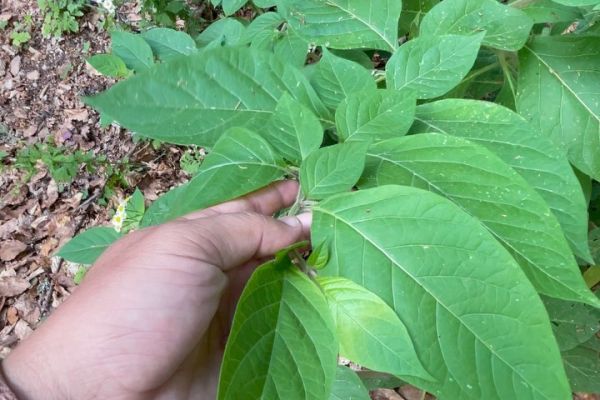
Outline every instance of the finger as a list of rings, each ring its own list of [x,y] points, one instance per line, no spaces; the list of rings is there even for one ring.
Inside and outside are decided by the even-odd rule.
[[[217,214],[225,214],[247,212],[254,212],[266,215],[271,215],[281,209],[292,205],[296,197],[298,190],[298,182],[290,180],[286,180],[273,183],[268,186],[234,200],[207,208],[187,215],[184,219],[191,219],[204,218],[208,216],[213,216]]]
[[[196,251],[207,261],[223,270],[228,271],[253,259],[271,256],[277,251],[285,247],[308,238],[310,227],[310,216],[305,215],[288,217],[279,220],[256,213],[233,213],[192,220],[188,220],[185,224],[190,224],[189,231],[196,243]]]

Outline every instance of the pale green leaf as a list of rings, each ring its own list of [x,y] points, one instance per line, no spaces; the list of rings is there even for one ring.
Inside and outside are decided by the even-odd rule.
[[[599,0],[553,0],[559,3],[567,6],[576,7],[581,7],[595,5],[600,4]]]
[[[457,399],[570,399],[570,392],[558,351],[543,305],[526,277],[510,255],[481,224],[454,204],[438,195],[411,187],[385,186],[341,195],[326,200],[313,208],[312,243],[329,242],[332,250],[328,266],[323,270],[322,275],[346,277],[375,293],[394,309],[406,326],[421,360],[427,371],[437,379],[438,383],[411,378],[406,380],[430,391],[440,398]]]
[[[316,66],[314,72],[311,77],[311,82],[317,93],[325,105],[331,109],[335,110],[343,99],[358,91],[369,89],[376,90],[376,84],[369,71],[362,66],[352,61],[341,58],[324,49],[322,58]]]
[[[276,1],[274,0],[253,0],[252,3],[261,8],[268,8],[272,7],[276,5]]]
[[[309,199],[317,200],[325,198],[334,194],[350,190],[359,179],[364,167],[366,152],[366,144],[359,142],[350,142],[321,148],[311,153],[303,162],[300,169],[300,183],[305,196]]]
[[[323,129],[318,119],[313,113],[300,103],[287,94],[284,94],[277,106],[274,115],[262,132],[264,136],[267,140],[279,154],[289,161],[298,164],[311,153],[319,148],[323,140]]]
[[[517,99],[517,111],[567,152],[570,160],[576,167],[596,180],[600,179],[600,96],[600,39],[592,37],[568,35],[564,36],[539,37],[524,47],[520,54],[520,70]]]
[[[402,4],[400,0],[376,0],[372,1],[354,0],[278,0],[278,9],[286,18],[295,31],[308,41],[327,47],[341,49],[367,48],[394,51],[398,44],[398,25]]]
[[[563,359],[566,371],[573,390],[580,392],[587,392],[600,393],[600,339],[595,336],[585,343],[575,348],[563,353]]]
[[[241,22],[233,18],[222,18],[209,25],[201,34],[196,37],[196,41],[199,46],[233,46],[239,44],[244,34],[246,28],[244,26]]]
[[[144,196],[140,190],[137,187],[133,194],[128,199],[124,209],[125,213],[125,217],[123,221],[121,230],[124,232],[127,232],[132,229],[137,229],[144,215],[145,209],[145,201]]]
[[[353,282],[342,277],[318,277],[317,282],[321,287],[327,299],[336,327],[340,355],[368,369],[389,373],[400,376],[414,376],[426,379],[432,379],[423,367],[413,347],[411,339],[404,325],[393,310],[378,296]]]
[[[57,255],[71,262],[83,264],[93,264],[102,253],[123,235],[111,227],[93,227],[76,236],[67,242],[60,250]]]
[[[286,171],[281,167],[278,157],[267,142],[258,134],[243,128],[231,128],[217,143],[201,165],[197,174],[190,182],[167,193],[153,203],[146,212],[141,226],[157,225],[190,212],[208,207],[240,196],[260,188],[282,177]]]
[[[414,119],[416,103],[416,99],[411,91],[401,91],[384,89],[358,91],[343,100],[336,110],[335,117],[338,136],[342,141],[359,141],[372,140],[376,142],[386,139],[404,135],[410,127]]]
[[[548,139],[531,127],[525,120],[515,113],[503,107],[488,102],[456,99],[448,99],[418,106],[415,123],[411,129],[412,133],[427,132],[438,132],[465,138],[486,147],[519,173],[544,199],[560,223],[572,249],[579,258],[591,261],[591,257],[587,243],[588,220],[586,203],[578,181],[562,151]]]
[[[460,83],[474,64],[484,34],[480,33],[471,36],[449,35],[420,37],[412,40],[401,46],[399,50],[391,57],[386,66],[386,78],[388,88],[402,89],[406,88],[414,90],[418,99],[427,99],[441,96]]]
[[[122,59],[128,68],[138,72],[144,71],[151,67],[154,63],[153,53],[151,48],[147,42],[140,35],[122,31],[114,31],[111,33],[112,47],[112,53]]]
[[[93,68],[103,75],[110,77],[116,78],[120,78],[127,77],[130,73],[130,72],[122,59],[114,55],[110,54],[98,54],[91,57],[86,60]]]
[[[570,350],[592,338],[600,329],[600,310],[596,309],[584,304],[549,298],[545,297],[543,300],[551,320],[552,324],[552,328],[558,344],[561,351]]]
[[[451,34],[467,35],[472,33],[485,32],[482,44],[499,49],[513,51],[519,50],[526,42],[534,22],[521,10],[502,4],[495,0],[444,0],[431,9],[423,19],[420,26],[420,36]]]
[[[246,4],[247,0],[221,0],[221,4],[224,14],[228,16],[233,14]]]
[[[332,118],[308,82],[297,69],[281,64],[269,54],[245,48],[217,48],[157,65],[148,71],[115,85],[102,94],[85,99],[86,103],[109,115],[121,125],[139,134],[172,143],[191,144],[210,146],[230,127],[242,126],[258,130],[262,129],[272,115],[281,96],[287,92],[321,118]]]
[[[406,136],[377,143],[369,148],[364,177],[371,184],[379,185],[394,184],[410,185],[433,191],[446,197],[482,223],[510,252],[520,264],[530,280],[539,292],[554,297],[600,305],[600,301],[587,288],[558,223],[541,197],[520,175],[484,147],[457,137],[432,133]]]
[[[154,28],[143,33],[142,36],[147,43],[149,44],[157,58],[163,61],[168,61],[177,57],[193,54],[197,52],[196,44],[192,37],[184,32],[177,31],[173,29],[165,28]]]
[[[337,345],[334,325],[325,298],[316,285],[293,265],[286,256],[276,261],[270,262],[258,268],[247,283],[239,301],[226,347],[221,370],[218,395],[218,400],[261,399],[318,400],[327,399],[335,377],[337,365]]]
[[[582,15],[579,9],[559,4],[551,0],[538,0],[536,1],[526,3],[522,10],[524,12],[536,23],[549,23],[566,22],[571,23],[582,18]]]
[[[370,400],[369,393],[356,373],[349,368],[344,366],[338,366],[336,372],[336,376],[332,386],[331,393],[329,400]]]

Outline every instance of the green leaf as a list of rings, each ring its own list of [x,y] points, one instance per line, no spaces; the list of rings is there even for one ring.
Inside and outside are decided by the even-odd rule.
[[[188,183],[170,191],[152,204],[146,213],[142,222],[142,226],[156,225],[178,217],[190,212],[208,207],[240,196],[261,188],[282,177],[286,171],[280,165],[280,161],[270,146],[260,135],[243,128],[232,128],[220,139],[202,163],[196,176]]]
[[[563,353],[563,359],[566,371],[573,390],[579,392],[592,392],[596,393],[600,392],[600,358],[599,354],[600,350],[600,339],[594,336],[586,343]]]
[[[336,126],[339,138],[343,141],[360,141],[371,140],[375,142],[394,137],[405,135],[412,123],[415,115],[416,99],[410,91],[401,91],[385,89],[356,91],[340,103],[335,114]]]
[[[276,1],[274,0],[253,0],[252,3],[258,7],[263,8],[268,8],[272,7],[276,5]]]
[[[559,4],[551,0],[539,0],[526,4],[522,11],[526,13],[535,23],[551,23],[566,22],[571,23],[582,18],[582,14],[577,8],[569,7]]]
[[[217,48],[157,65],[145,73],[119,83],[100,95],[86,98],[86,103],[109,115],[121,125],[142,135],[172,143],[211,146],[229,127],[242,126],[258,130],[263,128],[272,115],[281,97],[286,91],[321,118],[327,118],[327,111],[308,82],[298,70],[280,63],[268,54],[244,48]]]
[[[413,376],[425,379],[432,379],[422,365],[413,347],[411,339],[404,325],[393,310],[378,296],[353,282],[341,277],[318,277],[317,281],[324,293],[327,300],[336,325],[337,336],[340,348],[340,355],[366,368],[401,376]]]
[[[595,335],[600,329],[600,310],[596,309],[584,304],[571,302],[549,298],[543,298],[544,303],[550,317],[552,324],[552,328],[558,344],[561,351],[570,350],[587,341]]]
[[[555,0],[557,3],[573,7],[581,7],[600,4],[598,0]]]
[[[122,59],[114,55],[110,54],[98,54],[91,57],[86,60],[90,65],[100,73],[106,76],[116,78],[120,78],[127,77],[130,72]]]
[[[344,143],[321,148],[309,155],[303,162],[300,169],[300,181],[303,192],[308,199],[319,200],[338,193],[350,190],[359,179],[364,167],[367,143],[355,142],[353,143]]]
[[[409,378],[410,382],[428,390],[439,397],[457,399],[541,399],[546,398],[569,399],[570,392],[558,351],[543,305],[526,277],[509,254],[481,224],[454,204],[435,194],[411,187],[385,186],[336,196],[322,202],[313,208],[312,243],[329,242],[331,247],[330,263],[319,275],[340,276],[350,279],[376,294],[394,309],[406,326],[423,365],[439,382],[435,383]]]
[[[560,223],[564,233],[576,255],[591,262],[591,257],[587,243],[588,220],[586,203],[578,181],[562,151],[548,139],[530,126],[525,120],[515,113],[503,107],[488,102],[456,99],[448,99],[418,106],[415,123],[411,129],[412,133],[427,132],[438,132],[461,137],[486,147],[519,173],[544,199]]]
[[[567,151],[570,160],[576,167],[596,180],[600,180],[600,154],[597,150],[600,146],[600,65],[597,61],[600,57],[600,41],[596,38],[571,35],[564,36],[539,37],[524,47],[519,55],[520,63],[519,90],[517,96],[517,109],[521,115],[534,124],[543,133]]]
[[[226,347],[221,370],[218,395],[218,400],[259,399],[322,400],[328,397],[336,374],[337,362],[335,328],[323,295],[312,281],[292,265],[289,258],[285,257],[277,261],[272,261],[258,268],[253,274],[246,286],[239,301]]]
[[[369,393],[360,379],[354,371],[347,367],[341,365],[337,367],[335,379],[332,386],[329,400],[370,400]]]
[[[321,243],[312,250],[310,255],[306,261],[306,262],[310,267],[318,270],[323,268],[327,264],[329,257],[329,252],[328,248],[325,243]]]
[[[323,55],[320,61],[316,65],[314,73],[311,77],[311,82],[317,93],[325,105],[331,109],[335,110],[343,99],[349,96],[354,92],[369,89],[373,90],[376,89],[376,84],[369,71],[357,63],[339,57],[327,50],[323,48]]]
[[[529,36],[533,22],[524,12],[515,8],[502,4],[495,0],[445,0],[433,7],[424,17],[420,26],[420,36],[436,36],[446,34],[456,34],[467,35],[480,32],[486,32],[481,44],[504,50],[515,51],[523,47]]]
[[[127,232],[133,229],[137,229],[144,215],[145,209],[145,202],[144,197],[141,191],[137,187],[136,189],[127,202],[125,209],[125,218],[122,225],[122,230]]]
[[[93,227],[74,237],[61,248],[57,255],[71,262],[83,264],[93,264],[102,253],[112,244],[120,238],[122,234],[116,231],[111,227]]]
[[[182,56],[194,54],[198,51],[194,40],[186,33],[167,28],[154,28],[143,33],[142,36],[145,41],[149,44],[156,57],[162,61],[167,61]]]
[[[245,29],[244,24],[233,18],[224,18],[216,21],[207,27],[201,34],[196,37],[196,42],[201,46],[205,46],[214,45],[218,47],[221,46],[233,46],[239,43],[244,33]]]
[[[278,0],[278,9],[286,18],[294,30],[308,41],[322,46],[339,49],[367,48],[394,51],[398,44],[398,23],[402,5],[401,1],[387,0],[368,1],[358,0]]]
[[[418,99],[427,99],[441,96],[460,83],[474,64],[484,34],[480,33],[472,36],[449,35],[420,37],[412,40],[401,46],[399,50],[391,57],[386,66],[386,78],[388,88],[402,89],[407,88],[414,90]]]
[[[439,0],[402,0],[402,11],[399,23],[399,31],[401,35],[412,32],[418,32],[417,26],[418,27],[423,17],[437,4],[439,4]]]
[[[154,60],[152,50],[148,43],[139,35],[121,31],[114,31],[111,33],[112,47],[112,53],[122,59],[128,68],[138,72],[144,71],[149,68],[154,64]]]
[[[418,134],[381,142],[369,147],[364,177],[369,185],[403,184],[427,189],[445,196],[479,221],[511,252],[538,291],[549,296],[570,300],[587,302],[593,305],[600,305],[599,301],[587,288],[558,223],[543,200],[520,175],[484,147],[463,139],[442,134]]]
[[[317,117],[307,108],[286,93],[279,102],[276,108],[275,113],[263,131],[263,135],[276,151],[286,159],[298,165],[304,159],[311,153],[319,148],[323,140],[323,129]]]
[[[224,14],[228,16],[233,14],[236,12],[246,4],[247,0],[222,0],[221,4]]]

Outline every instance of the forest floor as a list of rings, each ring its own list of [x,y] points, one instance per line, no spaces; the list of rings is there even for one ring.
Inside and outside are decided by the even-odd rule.
[[[82,104],[81,97],[102,91],[115,82],[96,73],[85,61],[90,55],[106,52],[110,46],[109,35],[102,23],[102,14],[92,9],[81,19],[78,33],[66,34],[60,39],[42,37],[41,29],[43,18],[35,0],[0,0],[0,21],[5,27],[0,30],[0,359],[39,326],[77,287],[73,279],[78,269],[54,255],[63,244],[79,232],[92,226],[109,224],[114,208],[137,186],[149,201],[190,177],[180,168],[179,160],[184,150],[176,146],[154,144],[147,141],[134,141],[131,134],[117,126],[101,127],[98,113]],[[370,392],[375,400],[404,400],[423,399],[423,392],[407,385],[395,390],[381,389]],[[116,21],[134,28],[142,18],[139,5],[129,1],[117,10]],[[31,22],[27,27],[32,39],[19,47],[13,46],[10,34],[27,20]],[[85,168],[72,161],[75,169],[65,183],[58,178],[69,165],[68,155],[78,151],[85,153]],[[573,398],[584,400],[600,400],[600,396],[579,394]],[[51,159],[42,161],[38,160],[42,154]]]

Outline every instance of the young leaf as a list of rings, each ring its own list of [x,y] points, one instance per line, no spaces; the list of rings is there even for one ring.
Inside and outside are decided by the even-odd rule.
[[[74,237],[61,248],[57,255],[71,262],[83,264],[93,264],[102,253],[112,244],[120,238],[122,234],[116,231],[111,227],[93,227]]]
[[[584,304],[571,302],[550,298],[543,298],[544,303],[550,317],[552,324],[552,328],[558,344],[561,351],[570,350],[592,338],[600,329],[600,310],[596,309]]]
[[[111,33],[112,45],[112,53],[122,59],[128,68],[138,72],[143,71],[151,67],[154,63],[153,53],[151,48],[145,40],[139,35],[121,31],[114,31]]]
[[[224,18],[214,22],[205,29],[201,34],[196,37],[196,42],[201,46],[206,46],[213,45],[217,47],[224,46],[233,46],[239,43],[244,33],[245,29],[244,24],[233,18]]]
[[[290,263],[288,256],[272,261],[258,268],[247,283],[239,301],[226,347],[221,370],[218,394],[218,400],[261,399],[289,399],[322,400],[328,397],[335,377],[337,364],[337,345],[334,325],[325,299],[315,284]]]
[[[376,84],[369,71],[357,63],[339,57],[327,50],[323,48],[323,56],[315,68],[314,74],[311,77],[311,82],[317,93],[325,105],[331,109],[335,110],[343,99],[355,92],[368,89],[375,90]]]
[[[350,190],[359,179],[364,167],[367,143],[355,142],[334,145],[322,148],[310,154],[303,162],[300,169],[300,179],[301,187],[305,195],[308,199],[319,200],[338,193]]]
[[[336,375],[331,390],[331,394],[328,400],[370,400],[369,393],[360,379],[354,371],[347,367],[339,365],[336,371]]]
[[[399,50],[391,57],[386,66],[386,73],[387,87],[398,89],[408,88],[414,90],[418,99],[427,99],[441,96],[457,85],[466,75],[474,64],[484,33],[480,33],[471,36],[449,35],[420,37],[412,40],[401,46]]]
[[[600,154],[597,150],[600,146],[600,78],[600,65],[597,61],[600,57],[600,42],[597,38],[572,35],[561,36],[539,37],[524,47],[519,55],[520,63],[519,90],[517,96],[517,109],[521,115],[532,122],[543,133],[568,152],[569,159],[576,167],[596,180],[600,180]]]
[[[243,128],[232,128],[220,139],[205,159],[195,177],[189,182],[169,192],[154,202],[147,211],[142,222],[142,226],[155,225],[178,217],[190,212],[241,196],[265,186],[282,177],[286,171],[280,166],[281,162],[270,146],[260,135]]]
[[[401,10],[401,2],[392,0],[365,1],[361,0],[333,0],[329,1],[317,0],[278,0],[278,9],[286,18],[294,30],[308,41],[330,48],[345,49],[366,48],[384,50],[392,52],[398,47],[398,22]]]
[[[371,184],[379,185],[394,184],[410,185],[427,189],[445,196],[481,222],[511,253],[523,268],[528,277],[539,292],[554,297],[600,305],[600,301],[587,288],[558,223],[543,200],[520,175],[484,147],[459,138],[440,134],[419,134],[380,142],[369,148],[364,177]]]
[[[431,9],[422,20],[420,27],[420,36],[451,34],[459,34],[466,35],[484,31],[485,35],[482,44],[499,49],[513,51],[519,50],[526,42],[534,22],[522,10],[499,3],[495,0],[444,0]]]
[[[306,261],[308,265],[312,268],[317,269],[322,269],[327,264],[329,257],[329,252],[328,248],[325,243],[321,243],[313,249],[310,255]]]
[[[511,256],[480,223],[449,201],[435,194],[411,187],[385,186],[335,196],[313,207],[312,243],[329,242],[332,248],[329,263],[320,275],[344,276],[376,294],[394,309],[406,326],[420,358],[428,372],[438,379],[438,384],[413,378],[408,380],[442,398],[506,399],[543,398],[569,399],[570,392],[556,343],[552,335],[547,315],[537,294]]]
[[[566,371],[573,390],[579,392],[591,392],[596,393],[600,392],[600,359],[599,355],[600,349],[600,339],[594,336],[587,342],[575,348],[563,353],[563,359]]]
[[[579,183],[569,164],[565,154],[547,138],[535,130],[519,115],[505,108],[489,102],[457,99],[447,99],[417,106],[415,123],[411,129],[412,133],[429,132],[438,132],[461,137],[486,147],[519,173],[544,199],[560,223],[563,231],[572,249],[577,256],[589,262],[592,260],[588,247],[587,239],[588,223],[587,206]]]
[[[428,380],[432,379],[422,365],[413,347],[411,339],[404,325],[393,310],[378,296],[353,282],[341,277],[320,277],[316,280],[321,287],[327,299],[336,327],[337,336],[340,348],[340,355],[368,369],[389,373],[399,376],[415,376]]]
[[[435,5],[439,4],[439,0],[402,0],[402,11],[399,23],[399,32],[401,36],[407,33],[418,32],[417,28],[423,18]]]
[[[307,108],[286,93],[281,99],[277,106],[274,114],[263,131],[263,135],[279,154],[289,161],[298,165],[304,159],[311,153],[319,148],[323,140],[323,129],[317,117]]]
[[[143,33],[142,36],[147,43],[149,44],[157,58],[163,61],[168,61],[174,58],[186,55],[190,55],[197,52],[196,44],[193,39],[186,33],[167,28],[154,28]]]
[[[127,77],[130,73],[130,72],[122,59],[114,55],[110,54],[98,54],[91,57],[86,60],[93,68],[103,75],[110,77],[116,78],[120,78]]]
[[[383,89],[365,90],[353,93],[341,102],[336,111],[335,116],[337,132],[341,141],[370,141],[377,142],[385,139],[402,136],[407,132],[413,121],[415,113],[416,101],[413,93],[407,90],[402,91]]]
[[[122,231],[127,232],[133,229],[137,229],[144,215],[145,209],[145,204],[144,197],[141,191],[137,187],[136,189],[127,202],[125,209],[125,218],[122,224]]]
[[[174,143],[210,146],[230,127],[243,126],[253,129],[263,129],[281,97],[286,91],[320,117],[327,118],[327,111],[306,79],[294,68],[281,64],[269,54],[245,48],[217,48],[157,65],[145,73],[133,77],[114,86],[100,95],[86,98],[86,103],[109,115],[123,126],[145,136]]]

